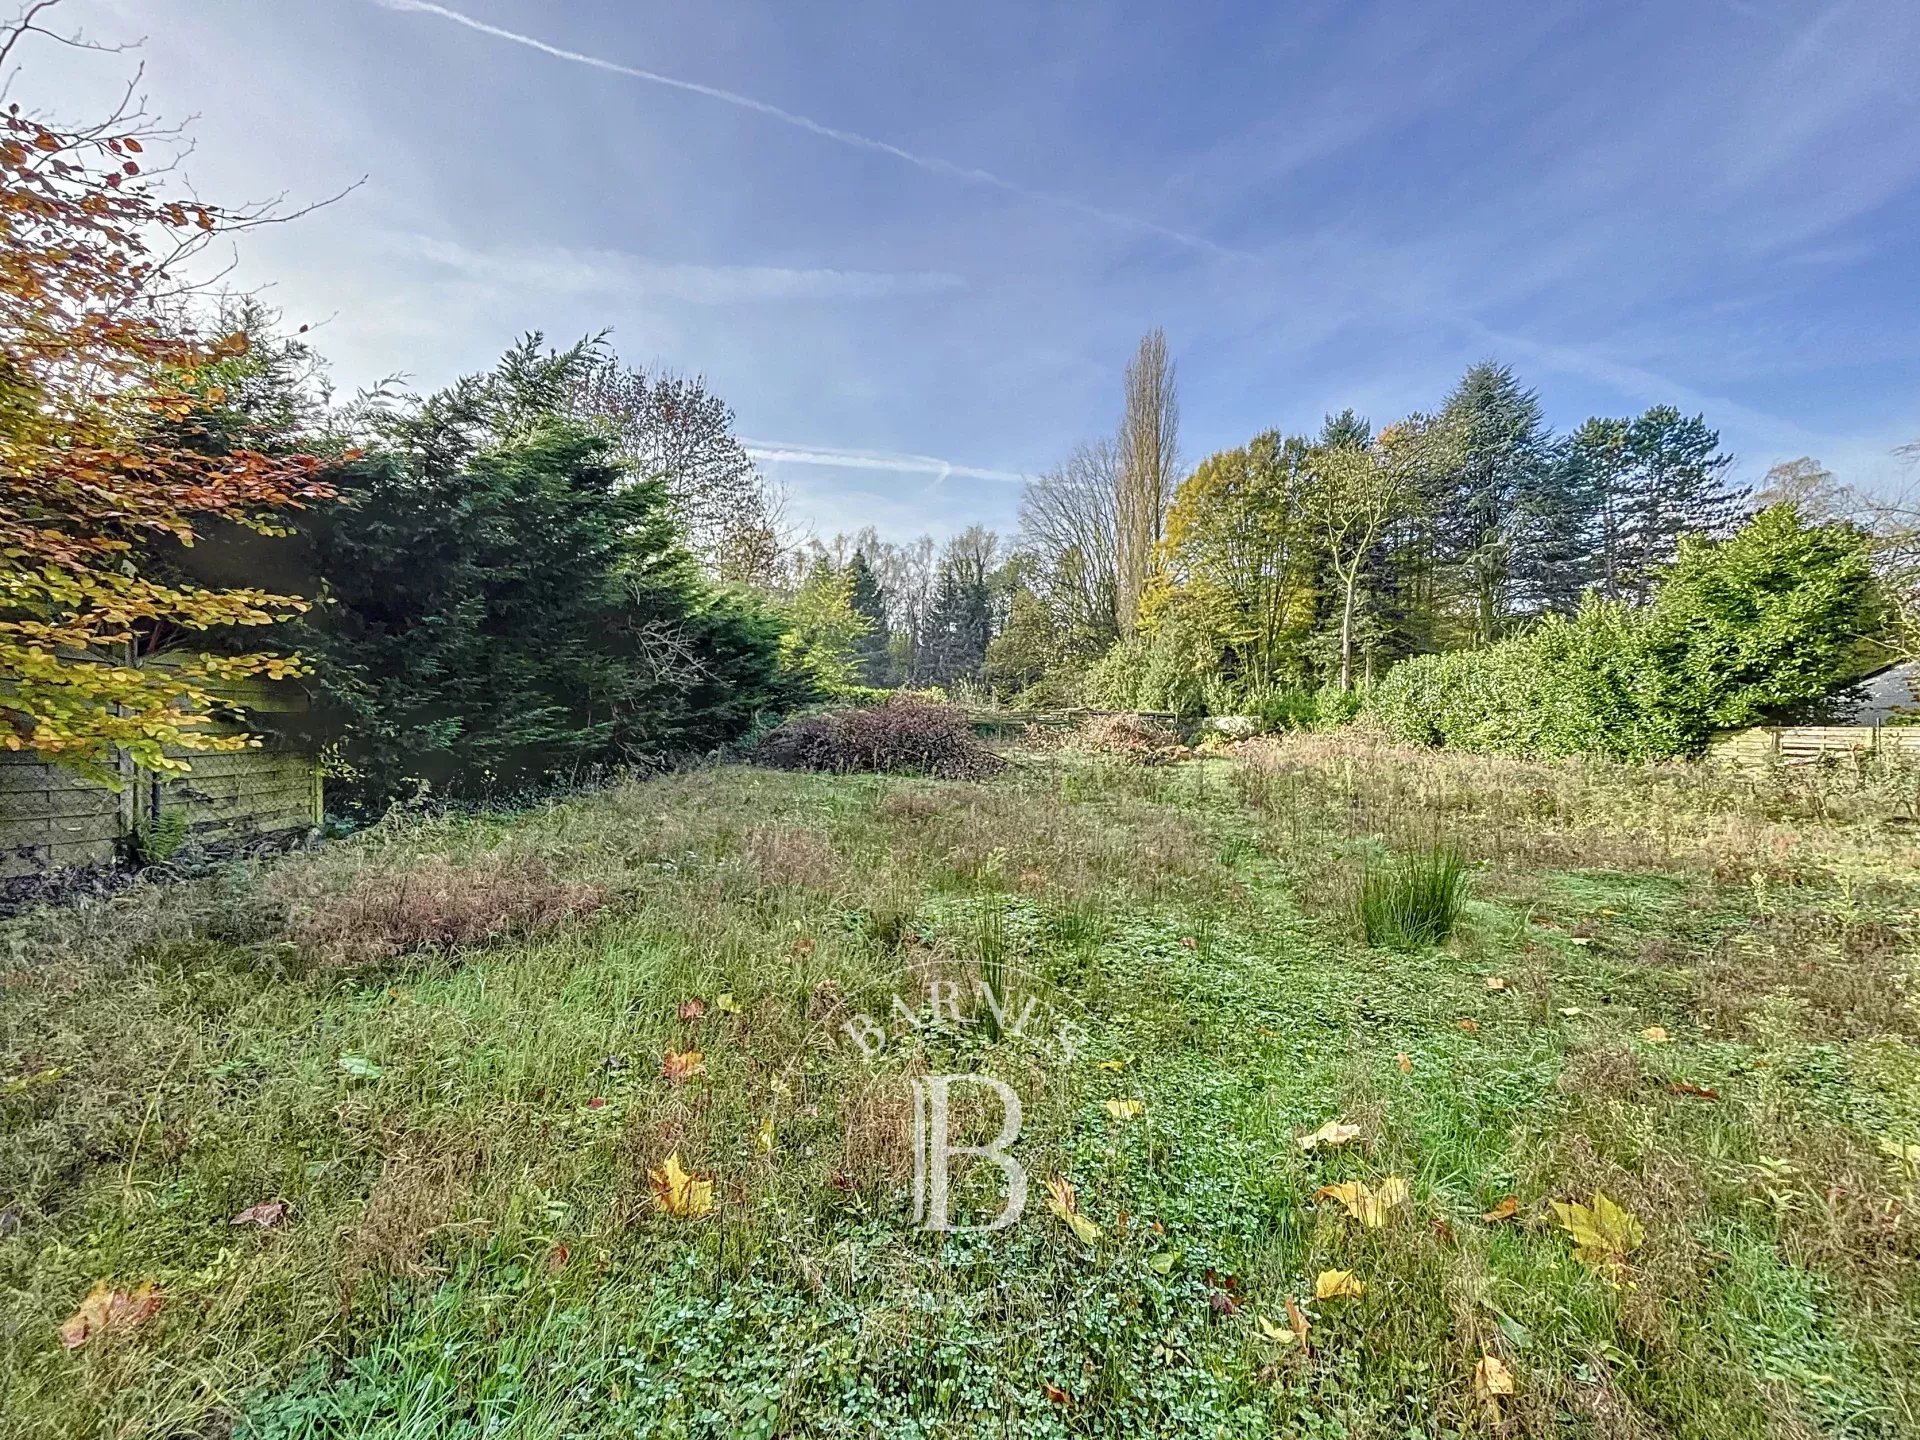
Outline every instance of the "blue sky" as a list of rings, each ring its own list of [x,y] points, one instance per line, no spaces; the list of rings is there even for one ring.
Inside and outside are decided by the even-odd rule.
[[[69,0],[63,15],[100,40],[140,37],[152,107],[198,118],[188,172],[207,196],[316,198],[365,175],[363,187],[321,212],[246,242],[237,273],[314,332],[345,387],[403,370],[424,386],[482,366],[527,328],[565,339],[605,328],[627,359],[706,373],[791,499],[791,517],[826,532],[871,523],[898,537],[982,521],[1011,530],[1021,477],[1116,420],[1121,365],[1143,329],[1163,325],[1179,363],[1188,460],[1270,428],[1305,429],[1347,404],[1381,423],[1438,401],[1469,362],[1496,356],[1538,388],[1556,428],[1665,401],[1708,414],[1749,479],[1777,460],[1812,453],[1855,482],[1887,490],[1912,477],[1892,448],[1920,437],[1920,12],[1918,0],[1337,0],[1172,4],[554,0]],[[82,107],[128,60],[41,52],[16,93]]]

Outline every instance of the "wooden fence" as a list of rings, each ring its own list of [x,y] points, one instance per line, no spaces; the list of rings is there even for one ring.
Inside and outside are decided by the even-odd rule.
[[[218,694],[248,712],[247,730],[268,735],[261,748],[229,753],[193,754],[175,751],[192,766],[186,776],[162,779],[117,759],[120,790],[86,780],[29,752],[0,752],[0,880],[112,860],[140,835],[187,834],[197,839],[232,841],[310,829],[325,818],[320,762],[270,735],[273,716],[305,709],[305,699],[297,687],[256,682],[220,686]]]
[[[1713,740],[1708,749],[1709,758],[1741,764],[1779,763],[1793,766],[1814,763],[1827,758],[1862,760],[1875,756],[1906,756],[1920,761],[1920,726],[1797,726],[1789,727],[1757,727],[1725,734]]]

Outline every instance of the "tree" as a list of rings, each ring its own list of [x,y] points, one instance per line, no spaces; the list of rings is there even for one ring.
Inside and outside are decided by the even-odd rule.
[[[748,584],[766,584],[781,549],[777,508],[742,443],[733,435],[734,414],[730,406],[708,390],[704,377],[624,369],[611,354],[600,353],[573,378],[570,410],[605,427],[635,476],[660,480],[687,542],[710,574]]]
[[[1779,462],[1769,468],[1753,498],[1756,508],[1762,509],[1781,504],[1791,504],[1805,520],[1820,522],[1844,517],[1857,508],[1858,502],[1848,487],[1839,482],[1833,472],[1811,457],[1803,457]]]
[[[1141,628],[1149,633],[1169,627],[1212,646],[1222,677],[1243,690],[1299,680],[1305,672],[1301,646],[1312,625],[1315,528],[1310,505],[1307,442],[1268,431],[1242,448],[1210,455],[1180,486],[1170,511],[1152,585],[1141,607]]]
[[[0,741],[10,750],[27,748],[110,784],[116,746],[136,765],[163,772],[189,768],[172,752],[240,749],[249,737],[213,733],[209,721],[219,680],[295,672],[292,658],[264,652],[224,653],[207,642],[235,628],[268,626],[301,610],[300,599],[249,586],[209,587],[168,579],[160,558],[220,524],[267,532],[284,525],[287,512],[330,495],[311,455],[199,446],[180,429],[218,395],[212,372],[246,350],[243,334],[198,335],[182,318],[191,293],[181,268],[212,239],[267,223],[270,211],[226,209],[169,194],[142,169],[155,129],[148,117],[124,103],[98,123],[73,130],[13,109],[0,118],[0,558]],[[200,648],[178,647],[165,666],[133,666],[133,652],[179,635],[205,636]],[[0,30],[0,69],[34,28],[31,13]]]
[[[1150,579],[1154,553],[1178,479],[1178,434],[1179,410],[1175,373],[1163,330],[1156,328],[1143,338],[1125,373],[1125,408],[1118,444],[1117,488],[1114,509],[1116,533],[1116,610],[1119,629],[1126,634],[1138,623],[1141,601]]]
[[[788,664],[811,678],[819,688],[832,693],[862,682],[862,641],[871,633],[872,621],[855,607],[854,578],[849,568],[837,568],[823,559],[816,562],[784,608],[788,628],[781,651]]]
[[[486,374],[468,376],[437,395],[366,415],[367,453],[336,472],[343,501],[317,514],[307,530],[324,599],[299,625],[344,777],[338,790],[369,810],[425,781],[440,793],[478,798],[577,778],[590,770],[653,756],[711,749],[803,690],[780,670],[778,621],[737,595],[708,586],[682,544],[661,482],[631,477],[607,435],[566,413],[573,367],[593,362],[590,346],[547,352],[532,335]]]
[[[891,642],[884,593],[864,551],[856,549],[848,566],[850,604],[855,613],[867,620],[868,628],[856,643],[859,681],[870,686],[885,686],[893,681],[893,668]]]
[[[1449,397],[1442,415],[1459,445],[1459,466],[1447,504],[1435,511],[1435,525],[1443,540],[1443,559],[1461,579],[1472,643],[1489,644],[1503,633],[1515,612],[1516,590],[1522,595],[1547,586],[1552,554],[1558,551],[1557,535],[1539,534],[1523,537],[1520,517],[1527,506],[1544,515],[1541,492],[1546,472],[1548,442],[1537,394],[1522,387],[1510,368],[1490,361],[1472,366]]]
[[[1645,599],[1660,567],[1673,560],[1684,537],[1724,538],[1740,522],[1746,491],[1730,487],[1725,477],[1732,458],[1719,451],[1719,436],[1699,414],[1688,418],[1671,406],[1654,406],[1632,422],[1628,435],[1628,453],[1633,471],[1628,490],[1629,515],[1624,587],[1631,598]]]
[[[990,642],[996,628],[996,573],[999,563],[999,539],[995,533],[976,525],[950,540],[941,557],[933,593],[924,624],[921,669],[927,679],[944,686],[981,680]]]
[[[1088,650],[1103,649],[1119,635],[1116,564],[1118,551],[1116,507],[1120,488],[1120,449],[1113,441],[1103,440],[1077,446],[1060,467],[1028,483],[1020,507],[1021,547],[1034,559],[1030,581],[1036,596],[1043,596],[1054,612],[1055,624],[1066,633],[1082,637]]]
[[[1362,576],[1387,525],[1406,508],[1406,484],[1403,474],[1392,463],[1391,436],[1383,436],[1383,445],[1378,451],[1359,439],[1365,432],[1352,426],[1336,432],[1339,443],[1318,447],[1308,461],[1312,484],[1312,511],[1317,522],[1327,564],[1337,585],[1340,603],[1338,687],[1343,691],[1352,689],[1356,610]]]

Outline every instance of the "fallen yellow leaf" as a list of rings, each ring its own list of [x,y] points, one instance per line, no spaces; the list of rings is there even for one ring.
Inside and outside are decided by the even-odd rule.
[[[1385,1224],[1389,1211],[1406,1203],[1410,1194],[1407,1182],[1399,1177],[1387,1177],[1376,1190],[1358,1180],[1320,1187],[1315,1193],[1315,1199],[1331,1198],[1339,1201],[1351,1216],[1367,1228],[1380,1228]]]
[[[1116,1098],[1105,1101],[1105,1109],[1112,1118],[1123,1121],[1131,1120],[1138,1117],[1143,1111],[1144,1105],[1141,1100],[1129,1098],[1124,1099]]]
[[[1404,1052],[1396,1054],[1396,1065],[1402,1074],[1410,1074],[1413,1069],[1413,1064],[1409,1055]]]
[[[1651,1044],[1663,1044],[1671,1042],[1672,1036],[1661,1026],[1656,1025],[1645,1028],[1641,1033],[1644,1039]]]
[[[1309,1333],[1309,1325],[1304,1314],[1292,1295],[1286,1295],[1283,1300],[1290,1328],[1296,1339],[1305,1350]]]
[[[1480,1027],[1477,1021],[1469,1018],[1462,1018],[1455,1021],[1455,1027],[1465,1033],[1477,1033]]]
[[[716,997],[715,1008],[722,1013],[732,1015],[740,1014],[740,1008],[731,992],[722,992]]]
[[[1881,1152],[1905,1164],[1920,1166],[1920,1144],[1902,1143],[1889,1140],[1881,1140],[1879,1147]]]
[[[1486,988],[1491,991],[1504,991],[1507,987],[1507,982],[1504,977],[1496,976],[1486,976],[1485,981]]]
[[[1261,1337],[1274,1344],[1282,1346],[1288,1346],[1298,1343],[1299,1337],[1291,1328],[1280,1326],[1264,1315],[1255,1315],[1256,1328]]]
[[[649,1176],[657,1201],[668,1214],[684,1218],[701,1218],[713,1209],[711,1179],[689,1174],[683,1168],[677,1151],[671,1154],[660,1169],[650,1171]]]
[[[1091,1246],[1101,1237],[1101,1228],[1096,1222],[1079,1212],[1076,1192],[1070,1182],[1062,1177],[1055,1177],[1046,1182],[1049,1210],[1064,1222],[1083,1243]]]
[[[1606,1275],[1616,1285],[1627,1256],[1644,1241],[1644,1232],[1640,1222],[1602,1192],[1595,1191],[1590,1205],[1556,1201],[1551,1203],[1557,1225],[1569,1235],[1576,1247],[1576,1258]]]
[[[1509,1397],[1515,1393],[1515,1382],[1512,1373],[1499,1358],[1489,1353],[1485,1353],[1474,1369],[1474,1384],[1476,1395],[1490,1404],[1497,1404],[1498,1397]]]
[[[1303,1151],[1311,1151],[1321,1146],[1336,1147],[1344,1145],[1359,1137],[1360,1127],[1332,1119],[1311,1133],[1297,1137],[1297,1143]]]
[[[153,1280],[144,1281],[130,1291],[118,1290],[107,1280],[95,1284],[69,1318],[59,1326],[58,1335],[63,1347],[73,1351],[111,1332],[131,1329],[150,1319],[163,1305],[163,1297]]]
[[[1322,1301],[1334,1298],[1359,1298],[1364,1294],[1365,1284],[1357,1279],[1352,1270],[1326,1270],[1318,1274],[1315,1287],[1315,1298]]]

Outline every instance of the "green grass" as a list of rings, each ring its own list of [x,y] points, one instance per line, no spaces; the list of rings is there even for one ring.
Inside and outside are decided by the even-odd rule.
[[[321,1437],[776,1436],[1896,1436],[1920,1431],[1917,1171],[1882,1148],[1920,1142],[1911,926],[1920,904],[1899,777],[1729,777],[1416,755],[1308,736],[1227,759],[1145,768],[1071,754],[1033,756],[986,784],[791,775],[728,766],[633,784],[517,815],[387,825],[324,851],[0,926],[0,1435]],[[931,1069],[996,1073],[1021,1091],[1034,1200],[1009,1231],[940,1237],[912,1229],[907,1080]],[[909,1049],[870,1063],[834,1036],[845,1016],[925,977],[1038,993],[1081,1028],[1070,1062],[1007,1026],[924,1023]],[[1356,901],[1380,853],[1422,855],[1455,846],[1477,876],[1446,941],[1395,951],[1369,944]],[[1603,1189],[1645,1226],[1618,1288],[1578,1261],[1545,1207]],[[158,1283],[166,1304],[138,1329],[64,1351],[55,1330],[98,1280]],[[1315,1190],[1400,1175],[1412,1196],[1379,1230],[1357,1228]],[[662,1214],[646,1176],[672,1152],[715,1183],[711,1216]],[[1041,1183],[1066,1176],[1101,1235],[1085,1245],[1046,1209]],[[1496,1424],[1471,1378],[1489,1352],[1518,1380]],[[1292,1296],[1312,1325],[1308,1350],[1262,1338]],[[1295,1138],[1335,1118],[1360,1127],[1351,1145],[1305,1152]],[[1312,1300],[1321,1270],[1354,1269],[1362,1298]],[[658,1068],[667,1050],[700,1050],[705,1072],[676,1086]],[[227,1223],[266,1198],[291,1206],[271,1229]],[[498,938],[449,948],[401,941],[449,932]],[[960,1190],[983,1202],[998,1174],[978,1166]],[[1478,1217],[1512,1193],[1514,1222]]]
[[[1367,869],[1362,881],[1359,904],[1363,930],[1369,945],[1401,951],[1411,951],[1444,944],[1452,936],[1465,901],[1468,887],[1468,859],[1456,845],[1437,844],[1422,852],[1401,858],[1387,866]]]

